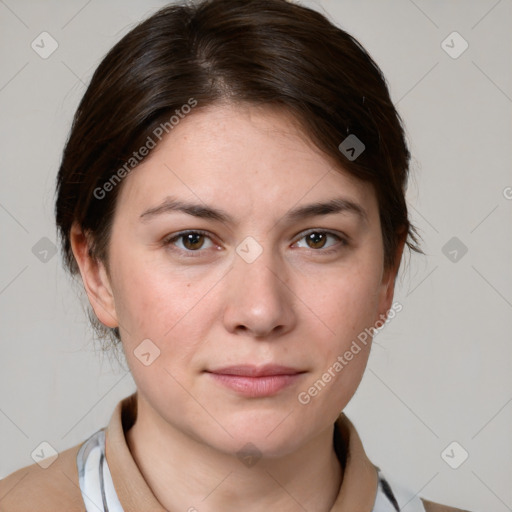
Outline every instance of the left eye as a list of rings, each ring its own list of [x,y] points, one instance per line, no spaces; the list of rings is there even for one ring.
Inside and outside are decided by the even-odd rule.
[[[307,248],[312,249],[324,249],[325,245],[328,238],[331,237],[339,241],[344,242],[343,238],[333,233],[326,231],[312,231],[302,236],[301,240],[306,240]]]

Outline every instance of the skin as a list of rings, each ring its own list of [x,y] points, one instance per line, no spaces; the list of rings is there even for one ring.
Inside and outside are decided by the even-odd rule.
[[[360,332],[376,323],[391,307],[395,280],[404,243],[400,244],[394,268],[384,269],[382,236],[376,197],[371,185],[352,178],[309,142],[291,118],[281,111],[247,105],[219,105],[190,113],[123,182],[113,222],[108,267],[88,256],[86,238],[77,225],[72,228],[72,245],[91,305],[101,322],[110,327],[119,326],[126,358],[138,388],[138,416],[135,424],[126,434],[128,445],[139,467],[158,500],[169,510],[231,511],[238,510],[331,510],[344,476],[332,445],[333,423],[357,390],[369,356],[370,342],[305,406],[298,401],[298,393],[306,391],[349,347]],[[204,370],[242,363],[260,365],[269,363],[289,366],[305,371],[293,384],[272,396],[254,398],[243,396],[217,382]],[[227,223],[174,211],[142,218],[141,213],[160,204],[168,196],[225,210],[234,219]],[[341,196],[363,208],[366,220],[351,211],[286,221],[285,214],[296,207]],[[249,235],[257,241],[263,252],[250,264],[237,254],[236,247]],[[144,339],[151,339],[161,354],[147,367],[133,353]],[[262,457],[253,467],[245,467],[236,454],[248,442],[254,443]],[[188,243],[184,236],[166,245],[162,241],[184,230],[206,230],[209,235]],[[337,234],[344,242],[332,235],[308,242],[305,231]]]

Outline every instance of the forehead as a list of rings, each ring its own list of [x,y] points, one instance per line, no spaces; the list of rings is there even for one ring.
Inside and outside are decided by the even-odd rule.
[[[118,201],[119,207],[141,212],[171,195],[209,204],[221,204],[238,213],[261,215],[270,212],[283,213],[296,203],[324,200],[341,195],[362,204],[370,214],[376,205],[372,186],[355,178],[315,147],[290,115],[280,110],[244,105],[220,105],[197,110],[180,121],[143,162],[126,177]]]

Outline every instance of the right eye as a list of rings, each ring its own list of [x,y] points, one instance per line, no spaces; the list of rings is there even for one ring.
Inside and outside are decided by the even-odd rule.
[[[171,250],[178,250],[185,253],[201,252],[200,249],[204,249],[205,239],[210,240],[211,244],[210,247],[214,247],[209,235],[206,231],[198,230],[189,230],[168,236],[164,239],[163,244],[171,248]],[[179,245],[181,242],[181,248]]]

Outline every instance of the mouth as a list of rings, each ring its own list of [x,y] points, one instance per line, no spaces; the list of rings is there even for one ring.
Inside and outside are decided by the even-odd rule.
[[[263,366],[245,365],[238,365],[206,371],[216,382],[242,395],[253,398],[260,397],[265,397],[274,395],[297,382],[306,371],[290,367],[278,365],[267,365]]]

